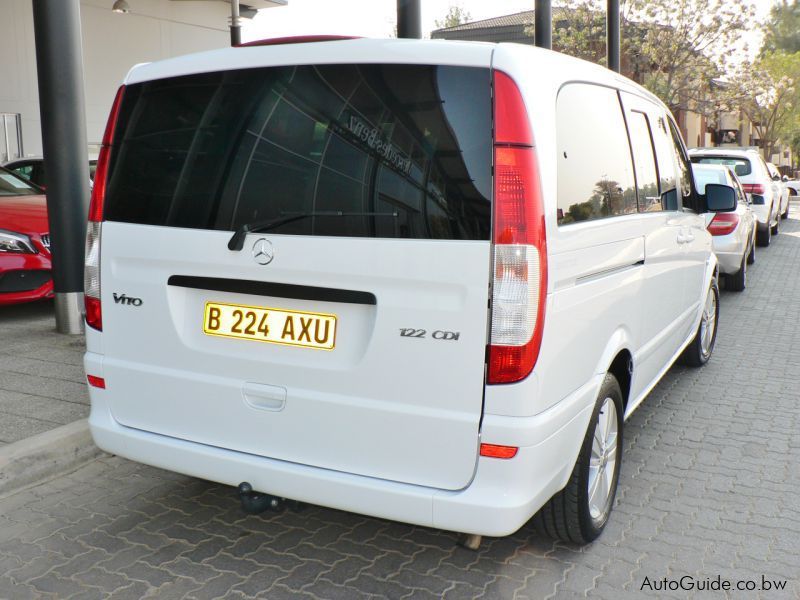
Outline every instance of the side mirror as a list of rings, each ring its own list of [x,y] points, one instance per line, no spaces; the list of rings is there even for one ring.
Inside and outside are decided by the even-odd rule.
[[[784,175],[782,179],[783,182],[785,182],[789,181],[789,177],[786,175]]]
[[[781,177],[779,175],[775,175],[772,177],[773,181],[781,181]]]
[[[737,204],[736,192],[732,187],[720,184],[707,184],[705,189],[706,203],[708,212],[731,212],[736,210]]]

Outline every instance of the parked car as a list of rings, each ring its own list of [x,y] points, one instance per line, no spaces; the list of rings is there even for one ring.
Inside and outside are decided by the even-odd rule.
[[[13,304],[53,297],[51,270],[50,241],[46,201],[40,190],[0,166],[0,305]]]
[[[360,39],[224,49],[132,68],[114,102],[98,165],[87,236],[85,368],[91,387],[91,430],[99,447],[133,460],[239,487],[244,502],[265,507],[287,498],[466,534],[503,536],[516,531],[534,515],[541,530],[563,540],[585,544],[601,534],[613,504],[622,454],[623,423],[677,358],[701,367],[713,353],[718,319],[718,266],[703,213],[736,210],[734,189],[710,183],[697,195],[685,146],[667,107],[644,88],[600,66],[525,45],[441,41]]]
[[[780,211],[782,220],[788,218],[789,208],[789,189],[786,185],[776,165],[772,163],[767,163],[769,173],[772,179],[776,184],[781,197]]]
[[[47,175],[44,166],[44,160],[42,156],[33,156],[13,160],[6,163],[2,166],[21,177],[33,183],[45,191],[48,184]],[[89,169],[90,187],[94,179],[97,161],[95,157],[90,157],[89,162]]]
[[[750,202],[737,177],[730,169],[722,165],[704,164],[692,164],[697,193],[704,194],[707,183],[723,184],[735,188],[737,199],[737,209],[733,212],[709,213],[707,217],[707,228],[713,237],[713,248],[719,262],[720,273],[725,277],[727,289],[734,291],[743,291],[746,286],[747,265],[755,263],[756,220],[750,207]]]
[[[791,179],[787,176],[783,176],[783,181],[785,185],[788,190],[790,197],[800,195],[800,180],[795,179]]]
[[[772,180],[765,162],[757,149],[721,147],[713,148],[694,149],[689,152],[693,163],[726,165],[733,169],[750,198],[751,208],[757,220],[757,245],[766,247],[770,245],[772,236],[779,233],[782,198],[776,182]]]

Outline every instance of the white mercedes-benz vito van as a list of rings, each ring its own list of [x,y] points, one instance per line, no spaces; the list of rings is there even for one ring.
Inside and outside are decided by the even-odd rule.
[[[119,90],[108,124],[91,202],[86,261],[87,374],[91,388],[91,429],[98,447],[136,461],[284,498],[470,534],[500,536],[513,533],[536,514],[541,530],[580,544],[600,535],[613,503],[621,458],[623,423],[679,355],[699,366],[712,354],[718,317],[717,264],[701,212],[735,210],[733,189],[714,184],[697,196],[683,143],[665,106],[641,87],[609,70],[548,51],[512,44],[354,39],[225,49],[134,67]]]

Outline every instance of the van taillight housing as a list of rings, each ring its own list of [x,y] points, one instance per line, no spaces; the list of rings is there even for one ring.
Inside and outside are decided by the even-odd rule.
[[[89,210],[89,221],[87,229],[84,279],[84,293],[86,317],[87,324],[98,331],[102,331],[102,316],[100,274],[100,246],[101,228],[106,190],[109,158],[121,101],[124,93],[124,85],[118,90],[114,100],[104,134],[96,168]]]
[[[494,71],[494,191],[493,214],[493,272],[490,339],[488,357],[488,384],[517,382],[528,376],[536,364],[542,339],[547,287],[547,256],[545,224],[539,173],[528,116],[522,96],[515,82],[503,72]]]

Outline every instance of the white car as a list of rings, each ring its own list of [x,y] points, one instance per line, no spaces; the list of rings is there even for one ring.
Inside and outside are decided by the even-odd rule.
[[[692,163],[725,165],[734,170],[751,202],[751,208],[757,219],[757,242],[759,246],[770,246],[772,235],[777,235],[779,231],[783,199],[781,190],[770,174],[766,163],[757,149],[721,147],[719,148],[709,148],[693,149],[689,152]]]
[[[789,188],[784,181],[776,165],[772,163],[767,163],[768,170],[771,177],[778,189],[781,197],[780,210],[782,219],[788,218],[789,210],[789,197],[790,193]]]
[[[623,423],[679,356],[699,367],[712,356],[718,317],[717,263],[703,213],[736,209],[733,189],[709,183],[704,197],[696,194],[686,151],[668,110],[656,97],[629,80],[596,65],[524,45],[441,41],[357,39],[222,49],[133,67],[114,103],[97,171],[88,227],[86,263],[87,376],[91,387],[91,429],[98,447],[127,458],[235,486],[254,509],[284,498],[473,535],[510,535],[535,515],[542,531],[581,544],[599,536],[612,508],[623,449]]]
[[[800,180],[794,179],[789,179],[788,176],[784,176],[783,179],[784,184],[788,191],[790,198],[796,196],[800,195]]]
[[[747,267],[755,262],[756,228],[756,221],[750,206],[750,202],[737,177],[729,168],[722,165],[706,164],[692,164],[697,193],[704,194],[707,183],[715,183],[730,186],[736,191],[737,201],[736,211],[730,212],[709,213],[706,218],[708,223],[707,228],[713,237],[713,247],[719,263],[720,273],[725,277],[726,289],[734,291],[742,291],[746,288],[747,278]]]

